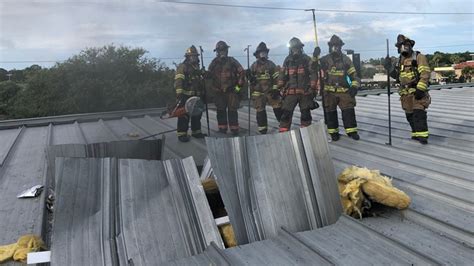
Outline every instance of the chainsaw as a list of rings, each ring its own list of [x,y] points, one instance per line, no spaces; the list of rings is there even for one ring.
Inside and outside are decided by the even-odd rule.
[[[168,119],[177,117],[192,116],[198,116],[202,114],[205,110],[205,106],[202,100],[198,96],[194,96],[189,98],[185,102],[183,99],[178,100],[175,104],[167,106],[167,109],[162,112],[160,116],[161,119]],[[184,105],[183,102],[184,101]]]

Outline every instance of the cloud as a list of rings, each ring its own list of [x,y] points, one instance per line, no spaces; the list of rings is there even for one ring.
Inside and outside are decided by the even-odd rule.
[[[217,40],[226,40],[231,46],[230,53],[243,62],[246,57],[243,49],[250,43],[253,51],[260,41],[265,41],[269,46],[276,63],[280,63],[288,52],[286,44],[292,36],[299,37],[305,44],[305,50],[310,53],[314,46],[314,34],[311,12],[233,8],[164,3],[153,0],[126,0],[118,1],[84,0],[47,0],[41,1],[13,0],[1,0],[0,5],[0,31],[2,35],[0,42],[0,61],[28,60],[41,57],[46,60],[66,59],[86,47],[101,46],[112,43],[135,47],[142,47],[150,52],[150,56],[166,58],[178,58],[167,61],[180,61],[185,49],[192,44],[204,46],[206,57],[213,56],[212,50]],[[383,56],[385,48],[385,39],[389,38],[392,43],[400,31],[415,38],[419,47],[463,43],[473,43],[473,16],[448,16],[382,15],[327,12],[317,12],[318,38],[323,51],[327,50],[327,42],[333,33],[339,35],[346,44],[344,48],[360,51],[363,58]],[[394,1],[389,2],[368,0],[347,1],[339,0],[323,0],[316,2],[297,0],[293,1],[285,0],[258,3],[248,0],[234,2],[243,5],[264,5],[285,7],[357,10],[378,10],[411,11],[415,10],[461,12],[472,10],[472,1],[441,2],[432,0],[422,0],[405,4]]]

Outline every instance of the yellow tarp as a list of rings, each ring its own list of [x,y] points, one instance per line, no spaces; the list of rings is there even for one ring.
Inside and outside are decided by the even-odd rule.
[[[45,250],[45,245],[41,238],[37,236],[33,235],[25,235],[20,237],[16,243],[7,245],[0,246],[0,263],[2,263],[12,259],[16,261],[26,262],[27,257],[27,253],[40,251],[41,249]]]
[[[391,207],[399,209],[404,209],[408,207],[411,201],[408,195],[393,186],[391,181],[388,177],[381,175],[378,170],[370,170],[366,168],[352,166],[345,169],[338,178],[339,191],[344,211],[348,215],[358,218],[362,218],[362,214],[365,208],[370,208],[370,204],[365,197],[367,196],[369,200]]]

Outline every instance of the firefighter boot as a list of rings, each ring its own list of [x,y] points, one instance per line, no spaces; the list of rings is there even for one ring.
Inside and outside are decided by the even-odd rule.
[[[422,144],[428,144],[428,137],[429,135],[427,121],[427,115],[426,111],[418,109],[413,110],[413,119],[415,132],[415,136],[416,136],[418,141]]]
[[[334,111],[330,111],[326,112],[326,122],[329,135],[330,133],[331,138],[333,141],[337,141],[340,139],[339,128],[338,119],[337,110],[332,110]]]
[[[267,132],[267,114],[265,110],[263,111],[257,112],[256,117],[257,118],[258,132],[261,134],[266,134]]]
[[[280,119],[279,132],[286,132],[290,130],[292,121],[293,111],[285,110],[284,111],[283,109],[282,114]]]
[[[350,108],[342,110],[342,115],[343,123],[345,128],[346,134],[350,137],[355,140],[359,140],[361,138],[360,137],[357,132],[357,125],[354,108]]]
[[[413,113],[406,113],[406,118],[410,125],[411,129],[411,139],[416,140],[417,140],[417,137],[415,135],[414,126],[413,117]]]
[[[337,133],[330,133],[330,134],[332,141],[338,141],[340,139],[340,135],[337,131]]]
[[[189,142],[190,139],[188,135],[180,135],[182,136],[178,136],[178,140],[181,142]]]

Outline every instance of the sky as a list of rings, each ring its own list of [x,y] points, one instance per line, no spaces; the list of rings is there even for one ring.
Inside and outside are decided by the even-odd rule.
[[[217,41],[224,40],[230,45],[229,55],[237,58],[243,66],[248,65],[244,49],[251,44],[251,62],[255,60],[252,54],[259,42],[265,41],[270,49],[270,59],[280,65],[288,53],[287,42],[294,36],[299,38],[305,43],[304,52],[311,54],[315,44],[312,14],[302,10],[254,9],[195,5],[156,0],[45,0],[39,1],[17,0],[0,0],[0,68],[11,69],[22,69],[33,64],[49,67],[76,54],[88,47],[99,47],[110,44],[144,48],[149,52],[146,56],[158,58],[169,66],[182,61],[185,50],[191,45],[202,46],[204,50],[204,60],[207,65],[215,55],[213,50]],[[353,0],[349,1],[335,0],[310,1],[306,0],[246,1],[186,0],[192,2],[308,9],[359,10],[379,11],[471,13],[467,14],[434,15],[420,14],[372,14],[360,13],[316,12],[318,39],[324,55],[328,51],[327,41],[335,33],[345,41],[344,49],[351,49],[360,53],[362,59],[378,58],[386,56],[386,39],[389,39],[392,56],[396,53],[394,45],[397,34],[403,33],[416,41],[415,49],[425,53],[474,51],[474,0],[449,1],[437,0],[395,1]]]

